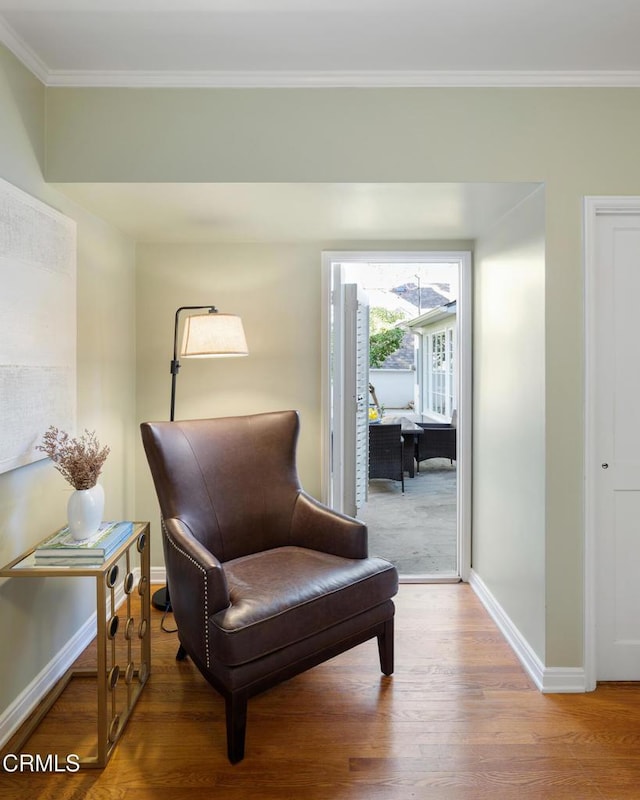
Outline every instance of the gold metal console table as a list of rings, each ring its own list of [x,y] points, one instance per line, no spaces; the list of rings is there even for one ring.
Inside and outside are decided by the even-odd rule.
[[[150,539],[148,522],[135,522],[131,533],[108,558],[89,564],[74,565],[71,559],[65,564],[36,563],[35,554],[36,545],[0,570],[0,578],[37,577],[94,577],[96,588],[97,631],[96,646],[96,668],[70,668],[47,696],[12,745],[13,752],[20,752],[40,723],[74,677],[96,676],[97,693],[97,748],[95,756],[81,757],[71,766],[103,768],[107,763],[150,673]],[[121,619],[116,606],[123,602]],[[66,766],[66,760],[60,760],[57,764]]]

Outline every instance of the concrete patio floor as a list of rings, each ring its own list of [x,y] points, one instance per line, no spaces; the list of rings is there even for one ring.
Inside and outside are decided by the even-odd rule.
[[[431,459],[420,464],[420,472],[413,478],[405,477],[405,492],[402,494],[400,482],[383,479],[369,480],[369,499],[357,516],[369,526],[369,554],[386,558],[396,565],[401,577],[431,576],[434,580],[457,576],[456,464],[451,465],[449,459]]]

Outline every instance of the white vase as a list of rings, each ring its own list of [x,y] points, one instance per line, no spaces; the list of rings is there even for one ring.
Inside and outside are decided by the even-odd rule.
[[[67,514],[69,527],[72,537],[77,540],[84,540],[97,532],[102,521],[104,509],[104,489],[99,483],[87,490],[76,490],[70,495],[67,506]]]

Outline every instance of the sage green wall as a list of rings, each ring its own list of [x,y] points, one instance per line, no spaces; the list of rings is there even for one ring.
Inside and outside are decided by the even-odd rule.
[[[320,415],[319,410],[320,384],[319,332],[320,328],[320,251],[310,246],[263,245],[138,245],[137,282],[138,399],[137,411],[140,421],[169,419],[170,381],[169,364],[172,350],[174,314],[178,306],[215,304],[220,310],[241,315],[250,351],[248,358],[220,359],[183,359],[177,381],[176,419],[202,418],[295,408],[301,412],[301,431],[298,466],[302,484],[312,493],[319,492]],[[152,564],[163,565],[158,522],[160,515],[143,449],[138,442],[138,517],[152,521]],[[259,469],[259,465],[248,463],[247,470]]]
[[[53,88],[47,92],[47,179],[56,181],[522,181],[546,184],[545,347],[546,430],[545,434],[546,666],[581,666],[583,659],[583,299],[581,229],[584,194],[640,194],[640,159],[636,158],[640,134],[640,90],[634,89],[349,89],[269,90],[90,89]],[[299,379],[303,382],[315,380],[317,364],[309,363]],[[503,595],[506,614],[521,601],[511,593]],[[317,342],[318,332],[309,328],[306,335]]]
[[[474,264],[474,306],[473,489],[472,528],[475,533],[472,544],[472,564],[501,606],[508,607],[510,618],[544,665],[545,659],[545,351],[545,214],[544,191],[542,187],[505,216],[496,227],[476,241]]]
[[[45,89],[7,50],[0,45],[0,177],[75,219],[78,233],[77,324],[78,428],[95,429],[99,439],[112,448],[101,479],[106,491],[106,515],[117,518],[134,514],[134,458],[133,440],[135,389],[135,330],[134,325],[135,251],[133,245],[104,223],[86,213],[44,183],[43,172]],[[60,580],[0,579],[0,641],[5,642],[0,659],[0,716],[79,629],[94,610],[95,587],[85,580]],[[64,522],[67,497],[71,489],[46,460],[0,475],[0,563],[4,564]]]

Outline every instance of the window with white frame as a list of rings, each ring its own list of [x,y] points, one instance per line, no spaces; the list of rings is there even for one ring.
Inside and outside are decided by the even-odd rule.
[[[424,410],[435,415],[450,418],[455,407],[455,328],[451,326],[433,331],[426,335],[425,370],[425,383],[426,393]]]

